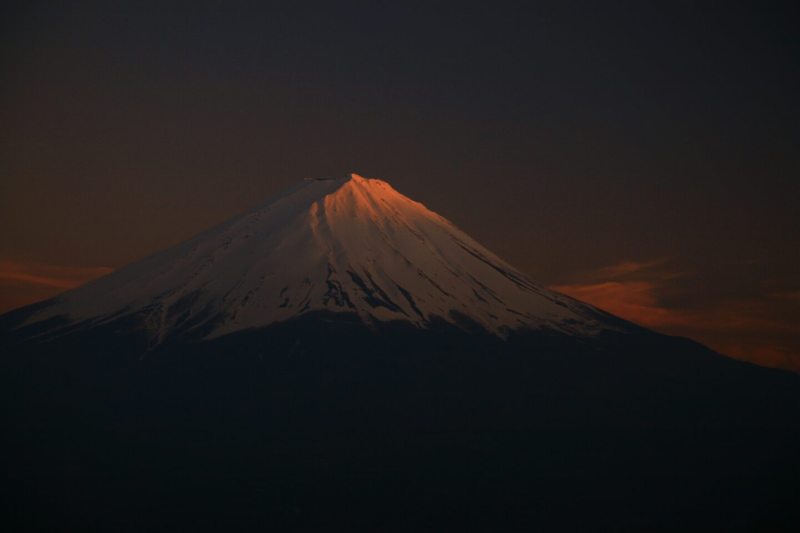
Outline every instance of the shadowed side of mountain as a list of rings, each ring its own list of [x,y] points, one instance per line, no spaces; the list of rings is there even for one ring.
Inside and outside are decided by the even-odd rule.
[[[83,529],[116,531],[238,529],[407,531],[530,530],[777,530],[796,525],[800,503],[794,486],[800,474],[800,376],[731,360],[688,340],[659,335],[536,284],[440,216],[381,182],[355,177],[306,182],[240,216],[177,245],[53,299],[0,316],[0,397],[8,408],[2,412],[3,475],[16,487],[2,512],[17,530]]]
[[[267,522],[284,530],[356,529],[481,530],[540,527],[550,529],[778,529],[794,523],[797,495],[792,486],[800,471],[797,456],[800,399],[797,376],[728,360],[690,341],[642,332],[639,336],[610,332],[593,341],[547,332],[528,332],[502,340],[479,329],[472,334],[446,320],[424,330],[402,321],[366,326],[355,314],[317,313],[261,329],[240,332],[208,341],[172,340],[146,351],[146,337],[115,322],[4,354],[2,392],[6,404],[15,406],[3,419],[6,477],[25,489],[16,493],[9,516],[37,516],[29,525],[87,524],[103,529],[175,528],[214,529],[236,517],[248,529]]]

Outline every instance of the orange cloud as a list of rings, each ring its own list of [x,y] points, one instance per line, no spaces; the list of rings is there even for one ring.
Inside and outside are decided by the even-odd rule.
[[[0,313],[49,298],[65,290],[79,286],[93,279],[110,273],[113,269],[105,267],[79,267],[30,263],[8,260],[0,260]]]
[[[656,291],[658,287],[655,283],[648,281],[611,281],[598,283],[556,285],[549,288],[593,305],[616,315],[646,326],[655,327],[680,322],[682,317],[665,308],[659,306]]]
[[[689,309],[664,305],[662,295],[677,276],[657,269],[664,261],[624,262],[584,274],[586,281],[555,285],[550,288],[591,304],[632,322],[670,334],[692,337],[727,355],[761,364],[800,371],[800,325],[796,318],[797,314],[786,307],[800,302],[800,291],[787,291],[733,300],[710,301],[700,307]]]
[[[624,261],[616,264],[601,268],[593,272],[594,279],[612,279],[627,276],[639,272],[652,269],[657,266],[662,265],[665,261],[663,258],[649,261]]]
[[[111,272],[112,268],[102,267],[73,267],[28,263],[23,263],[5,260],[0,260],[0,281],[39,285],[56,288],[67,289],[76,287],[86,282]]]
[[[764,302],[758,299],[723,302],[717,306],[710,306],[695,310],[687,310],[668,308],[659,303],[658,293],[661,288],[659,284],[647,281],[616,281],[601,283],[555,285],[550,288],[591,304],[618,316],[645,326],[656,328],[675,326],[694,330],[723,329],[786,333],[797,332],[799,328],[791,323],[787,323],[763,316],[766,312]]]
[[[744,346],[740,344],[719,344],[719,351],[737,359],[754,362],[761,365],[792,370],[796,372],[800,372],[800,359],[795,352],[779,346]]]

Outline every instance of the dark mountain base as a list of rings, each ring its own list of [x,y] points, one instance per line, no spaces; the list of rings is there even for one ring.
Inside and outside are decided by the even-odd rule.
[[[258,332],[238,334],[209,343],[172,342],[141,357],[147,342],[120,323],[39,345],[19,344],[7,335],[3,364],[3,460],[9,495],[4,502],[5,530],[177,531],[257,529],[319,531],[715,530],[793,530],[800,519],[797,483],[800,472],[800,381],[797,376],[728,360],[688,341],[649,334],[610,336],[591,346],[571,338],[531,334],[503,341],[443,325],[430,332],[392,324],[374,332],[330,317],[318,316]]]

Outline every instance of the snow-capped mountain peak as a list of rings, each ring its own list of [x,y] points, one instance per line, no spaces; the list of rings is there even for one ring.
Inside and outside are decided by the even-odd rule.
[[[191,239],[61,295],[27,320],[28,324],[52,317],[66,317],[70,323],[94,324],[133,314],[141,318],[156,343],[171,335],[200,331],[208,338],[285,321],[315,311],[352,313],[368,324],[378,321],[406,321],[423,328],[439,318],[454,323],[467,319],[500,336],[519,328],[547,328],[574,334],[588,335],[617,327],[615,319],[591,307],[537,285],[439,215],[396,191],[387,182],[352,174],[344,178],[308,179],[282,194],[245,213]]]

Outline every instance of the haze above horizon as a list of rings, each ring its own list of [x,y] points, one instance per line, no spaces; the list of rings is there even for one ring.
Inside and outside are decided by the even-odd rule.
[[[731,2],[720,8],[677,5],[539,3],[522,8],[460,3],[457,11],[440,2],[392,7],[348,3],[270,7],[250,3],[129,5],[95,2],[49,6],[25,2],[9,10],[3,22],[0,101],[0,311],[37,301],[176,243],[241,212],[303,179],[355,172],[388,180],[396,189],[443,215],[531,278],[659,331],[692,337],[725,353],[764,364],[800,369],[800,222],[795,205],[800,195],[799,45],[795,36],[796,5]]]

